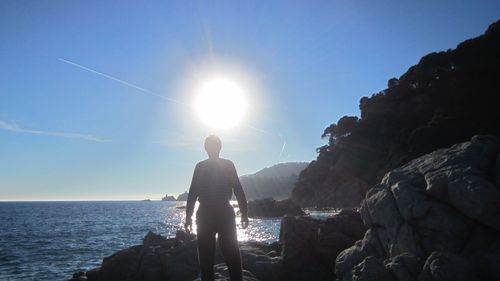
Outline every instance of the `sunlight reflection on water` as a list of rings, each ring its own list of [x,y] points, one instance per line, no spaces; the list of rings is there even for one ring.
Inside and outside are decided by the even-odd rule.
[[[248,241],[269,242],[273,242],[278,240],[279,236],[281,218],[254,219],[250,218],[248,227],[244,230],[241,226],[241,216],[237,215],[235,221],[237,226],[237,235],[239,241]],[[178,206],[184,206],[186,202],[181,202],[184,204],[180,204],[174,207],[183,211],[179,214],[181,217],[181,222],[178,226],[179,230],[183,228],[185,217],[185,209],[179,209]],[[238,206],[236,201],[231,201],[231,205],[233,205],[234,209],[235,213],[238,214],[239,208],[234,206]],[[196,224],[195,215],[193,216],[193,233],[197,234],[196,229]],[[198,201],[195,206],[194,214],[195,214],[198,208]]]
[[[185,219],[185,202],[171,202],[153,201],[149,202],[133,201],[99,202],[0,202],[0,273],[0,280],[67,280],[75,271],[86,270],[99,266],[103,258],[127,247],[140,244],[146,233],[150,231],[169,237],[175,236],[176,231],[182,229]],[[281,219],[251,219],[248,229],[241,229],[240,218],[236,216],[238,241],[250,241],[273,242],[278,240]],[[333,212],[312,212],[311,216],[320,218],[330,216]],[[192,225],[196,233],[196,223]]]

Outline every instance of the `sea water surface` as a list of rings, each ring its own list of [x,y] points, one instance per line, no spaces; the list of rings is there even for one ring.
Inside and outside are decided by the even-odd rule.
[[[75,271],[86,271],[100,265],[103,258],[125,248],[142,243],[142,239],[149,230],[165,236],[175,236],[175,232],[182,228],[185,217],[185,209],[180,208],[186,202],[150,201],[83,201],[81,202],[0,202],[0,280],[68,280]],[[248,229],[241,229],[237,216],[238,236],[239,241],[255,241],[270,242],[277,241],[279,235],[280,219],[251,219]],[[314,216],[324,216],[329,214],[317,213]]]
[[[175,236],[175,232],[182,228],[185,217],[185,209],[177,208],[186,204],[183,202],[151,201],[98,201],[96,202],[0,202],[0,280],[68,280],[75,271],[86,270],[99,266],[103,257],[108,256],[117,251],[133,245],[141,244],[143,238],[149,230],[167,236]],[[238,236],[240,240],[252,240],[268,242],[278,240],[280,219],[252,219],[249,227],[243,231],[238,225]]]

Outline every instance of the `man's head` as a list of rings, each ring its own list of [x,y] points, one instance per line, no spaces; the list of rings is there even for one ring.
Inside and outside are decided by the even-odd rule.
[[[204,146],[209,158],[218,158],[221,148],[221,141],[219,137],[215,135],[209,135],[205,140]]]

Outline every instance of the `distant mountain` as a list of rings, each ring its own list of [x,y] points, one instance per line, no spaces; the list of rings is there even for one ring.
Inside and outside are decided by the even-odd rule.
[[[280,200],[290,198],[292,190],[296,183],[300,172],[307,167],[308,163],[300,162],[290,162],[288,163],[281,163],[261,170],[253,174],[240,176],[240,180],[244,191],[248,201],[266,198],[273,198],[276,200]]]

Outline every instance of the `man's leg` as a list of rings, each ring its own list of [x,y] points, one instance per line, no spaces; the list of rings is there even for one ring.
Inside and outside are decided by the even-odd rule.
[[[236,226],[233,217],[227,220],[229,221],[219,231],[218,239],[219,245],[223,254],[230,273],[230,281],[242,281],[242,271],[241,258],[237,239]]]
[[[200,261],[201,279],[203,281],[214,281],[214,271],[213,267],[214,263],[215,245],[215,232],[211,231],[211,227],[207,227],[202,224],[199,224],[197,229],[198,249],[199,263]]]

